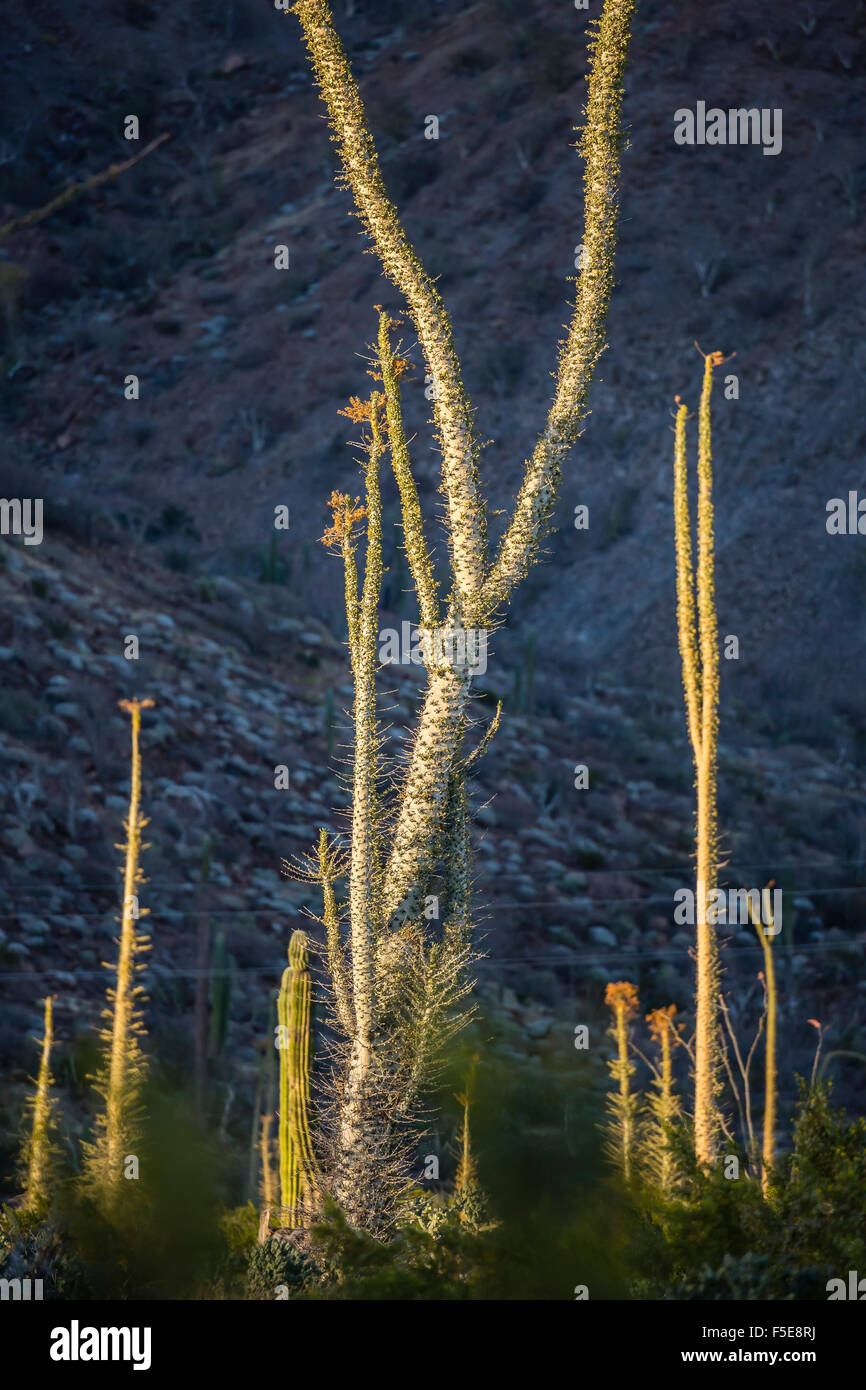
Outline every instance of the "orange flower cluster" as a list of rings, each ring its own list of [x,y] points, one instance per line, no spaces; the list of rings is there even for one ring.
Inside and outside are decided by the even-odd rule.
[[[346,417],[355,422],[362,422],[370,419],[371,413],[371,401],[362,401],[358,396],[352,396],[347,407],[339,410],[337,413]]]
[[[333,491],[327,502],[332,512],[332,525],[321,538],[321,543],[330,548],[342,548],[344,541],[352,538],[353,529],[356,523],[367,515],[367,509],[359,504],[361,499],[357,496],[353,501],[348,495]]]
[[[387,328],[390,329],[401,325],[403,321],[399,319],[396,319],[388,315],[387,324]],[[384,313],[384,306],[377,304],[373,306],[374,311],[380,314]]]
[[[637,1012],[639,1006],[638,993],[636,986],[628,981],[607,983],[605,997],[605,1003],[617,1012],[622,1008],[627,1019]]]
[[[409,373],[413,365],[408,359],[400,357],[396,357],[392,359],[392,365],[395,375],[398,380]],[[375,370],[368,370],[367,374],[375,380],[381,381],[383,378],[381,371]]]
[[[371,399],[364,401],[356,396],[352,396],[347,407],[339,410],[337,414],[345,416],[355,422],[362,422],[371,420],[374,410],[377,415],[386,402],[383,393],[373,392]],[[368,374],[375,377],[376,373],[368,372]]]
[[[664,1008],[659,1008],[646,1015],[646,1020],[649,1025],[651,1036],[661,1040],[666,1030],[673,1030],[673,1017],[676,1012],[676,1005],[670,1005]]]

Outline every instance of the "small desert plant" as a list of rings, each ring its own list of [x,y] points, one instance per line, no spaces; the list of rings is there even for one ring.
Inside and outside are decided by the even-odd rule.
[[[644,1174],[649,1183],[665,1198],[670,1198],[677,1184],[678,1174],[676,1153],[672,1140],[672,1130],[681,1118],[681,1107],[675,1092],[672,1061],[672,1053],[677,1041],[677,1034],[673,1019],[676,1009],[674,1005],[652,1011],[646,1018],[650,1032],[658,1047],[658,1065],[654,1068],[653,1091],[647,1099],[647,1116],[641,1139],[641,1157]]]
[[[478,1165],[472,1151],[470,1125],[470,1114],[473,1096],[476,1057],[466,1081],[465,1090],[454,1097],[462,1108],[462,1119],[457,1138],[458,1164],[454,1182],[454,1192],[447,1206],[457,1212],[461,1221],[471,1230],[477,1232],[490,1228],[486,1197],[480,1183]]]
[[[608,1094],[607,1152],[616,1165],[626,1183],[631,1181],[634,1171],[639,1111],[639,1097],[633,1092],[631,1083],[636,1069],[629,1056],[629,1025],[638,1008],[638,994],[635,986],[627,981],[607,984],[604,1001],[612,1011],[613,1017],[610,1033],[616,1046],[616,1055],[608,1064],[612,1079],[617,1083],[617,1089]]]
[[[276,531],[271,534],[267,553],[262,556],[260,563],[260,582],[265,584],[282,585],[286,583],[288,578],[288,571],[285,562],[278,556]]]

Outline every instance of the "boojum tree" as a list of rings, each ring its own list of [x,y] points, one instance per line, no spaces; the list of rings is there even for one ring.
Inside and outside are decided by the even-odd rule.
[[[456,982],[469,963],[469,862],[466,781],[469,759],[463,753],[474,675],[466,634],[490,629],[536,557],[552,516],[563,462],[587,415],[589,384],[603,348],[606,314],[612,288],[620,171],[623,78],[635,0],[607,0],[593,28],[585,120],[578,146],[585,160],[583,256],[571,322],[560,348],[555,394],[544,429],[528,462],[515,506],[492,558],[488,554],[487,514],[479,476],[480,445],[445,303],[411,245],[385,189],[363,105],[326,0],[300,0],[294,4],[340,156],[342,177],[384,272],[399,292],[412,320],[432,387],[434,431],[440,455],[451,584],[443,599],[437,585],[403,425],[399,382],[403,360],[390,341],[391,318],[381,310],[375,359],[382,390],[354,406],[365,427],[365,506],[335,494],[330,538],[344,559],[350,648],[355,684],[351,846],[347,864],[325,836],[310,872],[323,884],[335,1022],[347,1040],[332,1095],[332,1189],[353,1222],[372,1225],[401,1184],[387,1156],[424,1080],[442,1019],[463,988]],[[377,617],[382,566],[381,510],[378,469],[387,453],[399,489],[405,550],[418,604],[427,683],[411,747],[393,797],[383,795],[375,691]],[[436,866],[442,874],[446,904],[436,935],[423,912]],[[358,522],[366,520],[365,573],[360,599],[355,551]],[[333,887],[344,873],[349,881],[348,904],[337,904]]]
[[[696,793],[696,891],[695,895],[696,971],[693,1122],[696,1157],[704,1168],[711,1166],[717,1150],[719,1129],[718,1096],[720,1091],[719,1016],[719,960],[714,926],[708,919],[708,896],[717,886],[717,766],[719,659],[714,576],[714,519],[712,493],[711,417],[710,404],[714,369],[726,360],[719,351],[704,355],[704,372],[699,406],[697,528],[697,570],[693,566],[688,490],[686,434],[688,407],[676,397],[674,468],[674,504],[678,636],[681,659],[688,730],[693,752]]]
[[[122,916],[116,966],[104,965],[115,973],[115,985],[107,991],[108,1006],[102,1015],[107,1024],[100,1032],[103,1054],[101,1066],[93,1078],[94,1088],[104,1101],[104,1108],[97,1117],[94,1142],[85,1145],[84,1184],[90,1195],[109,1216],[116,1213],[125,1187],[125,1160],[135,1157],[141,1135],[142,1091],[146,1076],[146,1063],[138,1041],[144,1030],[140,1007],[143,987],[135,982],[145,965],[137,958],[150,948],[149,936],[139,930],[138,922],[150,911],[139,906],[139,888],[145,881],[139,865],[143,830],[148,822],[141,816],[141,760],[139,742],[142,710],[154,706],[152,699],[119,701],[120,708],[131,716],[131,782],[125,844],[115,847],[125,852]]]

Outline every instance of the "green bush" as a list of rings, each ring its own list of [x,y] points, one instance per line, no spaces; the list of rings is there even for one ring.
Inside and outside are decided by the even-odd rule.
[[[43,1280],[42,1301],[89,1298],[91,1294],[84,1266],[66,1248],[59,1230],[25,1212],[3,1207],[0,1211],[0,1278]]]
[[[248,1274],[249,1298],[257,1300],[274,1300],[278,1288],[287,1287],[290,1296],[301,1292],[311,1286],[317,1274],[316,1264],[289,1241],[272,1236],[261,1244],[257,1244],[250,1253],[248,1260]]]
[[[696,1167],[692,1153],[678,1155],[687,1169],[687,1188],[681,1200],[646,1207],[644,1224],[637,1229],[637,1262],[642,1274],[635,1291],[647,1297],[731,1299],[826,1299],[826,1282],[832,1277],[846,1277],[848,1270],[866,1268],[866,1212],[862,1196],[866,1186],[866,1119],[849,1120],[844,1111],[831,1109],[828,1083],[808,1089],[802,1082],[793,1128],[793,1150],[780,1161],[765,1201],[758,1182],[748,1178],[726,1179],[721,1169],[707,1176]]]

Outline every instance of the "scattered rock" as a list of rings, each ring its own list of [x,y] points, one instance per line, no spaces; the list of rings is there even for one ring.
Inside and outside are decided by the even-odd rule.
[[[612,932],[602,926],[594,926],[589,929],[588,935],[591,942],[596,945],[611,949],[616,948],[618,944],[617,939]]]
[[[551,1019],[547,1017],[537,1017],[526,1020],[524,1024],[524,1029],[527,1036],[533,1039],[540,1039],[544,1037],[549,1033],[551,1025]]]

